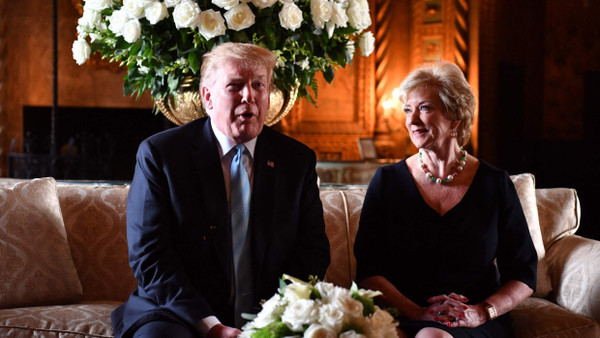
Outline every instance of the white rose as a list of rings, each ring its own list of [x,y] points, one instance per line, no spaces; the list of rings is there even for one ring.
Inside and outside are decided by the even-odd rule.
[[[303,15],[301,9],[296,5],[292,2],[285,2],[282,7],[279,13],[279,17],[281,26],[285,28],[293,31],[300,27],[303,19]]]
[[[369,6],[367,0],[356,0],[355,2],[351,3],[347,11],[348,19],[352,27],[356,28],[359,32],[365,29],[371,25],[371,20],[369,12]]]
[[[309,286],[304,284],[298,283],[293,283],[286,286],[284,290],[284,297],[287,301],[292,302],[302,299],[310,299],[311,290]]]
[[[247,28],[251,26],[255,23],[255,16],[250,8],[247,3],[243,3],[235,6],[229,10],[224,14],[227,24],[228,28],[238,31]]]
[[[113,0],[86,0],[85,3],[84,8],[86,7],[97,11],[101,11],[104,9],[111,7],[113,4]]]
[[[346,331],[340,334],[339,337],[340,338],[368,338],[365,335],[357,333],[353,330],[349,330],[351,331]]]
[[[325,304],[320,307],[319,314],[319,323],[331,329],[336,332],[338,332],[341,330],[343,323],[344,313],[338,308],[333,304]]]
[[[244,326],[244,330],[251,328],[262,328],[266,326],[272,322],[277,318],[282,315],[284,308],[285,303],[279,294],[276,294],[267,301],[262,304],[262,310],[258,313],[256,318],[251,322]]]
[[[228,10],[234,7],[239,4],[239,0],[212,0],[212,3],[221,8]]]
[[[180,0],[164,0],[164,2],[167,8],[171,8],[176,6],[177,5],[182,1]]]
[[[138,19],[132,19],[126,23],[123,27],[122,32],[123,37],[127,42],[132,43],[138,40],[141,34],[141,25]]]
[[[166,6],[165,3],[159,2],[154,2],[147,7],[145,8],[145,12],[144,14],[146,18],[150,23],[154,25],[168,16],[168,11]]]
[[[184,28],[193,27],[197,26],[198,21],[201,11],[198,5],[195,1],[189,0],[182,0],[175,8],[173,12],[173,18],[177,29]]]
[[[200,33],[206,40],[210,40],[211,38],[225,34],[226,30],[225,22],[223,18],[220,13],[213,10],[208,10],[201,12],[198,22],[198,28]]]
[[[374,51],[375,45],[375,39],[372,33],[373,32],[366,32],[360,36],[359,42],[359,46],[362,52],[363,56],[368,56]]]
[[[281,317],[281,321],[293,331],[302,332],[303,328],[303,325],[309,325],[315,322],[318,318],[318,307],[316,303],[312,300],[306,299],[301,299],[288,305],[285,310]]]
[[[324,326],[317,324],[311,324],[308,328],[304,333],[304,338],[337,338],[337,336],[335,332],[328,328]]]
[[[107,28],[110,30],[118,36],[121,36],[123,28],[125,25],[129,20],[129,18],[127,14],[124,10],[118,10],[113,12],[111,16],[108,19],[110,23],[109,27]]]
[[[376,306],[376,310],[374,314],[367,319],[367,336],[371,337],[392,338],[396,338],[397,336],[394,319],[387,311],[382,310]]]
[[[251,1],[257,8],[261,8],[261,9],[270,7],[276,3],[278,1],[276,0],[251,0]],[[249,0],[245,0],[247,1],[241,1],[244,2],[249,2]]]
[[[139,5],[141,4],[136,0],[123,0],[123,4],[122,9],[123,10],[128,14],[130,18],[134,18],[139,19],[143,17],[144,15],[144,7]]]
[[[335,287],[335,285],[331,283],[323,282],[317,282],[315,286],[321,297],[321,301],[324,303],[329,303],[329,299]]]
[[[73,42],[72,49],[73,57],[77,64],[80,65],[84,64],[89,58],[91,53],[91,49],[89,45],[85,39],[78,39]]]
[[[354,299],[348,294],[341,294],[332,300],[332,304],[334,304],[337,308],[343,312],[350,318],[363,318],[363,304],[360,302]]]
[[[143,7],[144,9],[156,2],[158,2],[158,0],[135,0],[138,2],[138,6]]]
[[[95,10],[91,8],[86,8],[84,5],[83,13],[82,17],[78,19],[78,25],[86,27],[92,29],[100,25],[102,21],[100,20],[102,19],[99,11]]]
[[[326,22],[330,20],[332,13],[332,3],[327,0],[312,0],[310,6],[312,19],[315,24],[315,27],[319,29],[323,29]]]
[[[332,5],[332,9],[331,22],[336,23],[334,24],[338,27],[347,27],[348,17],[345,10],[340,3],[336,3]]]

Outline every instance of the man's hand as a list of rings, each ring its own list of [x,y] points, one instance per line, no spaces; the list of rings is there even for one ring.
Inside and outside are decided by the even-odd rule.
[[[207,331],[206,338],[236,338],[241,332],[239,329],[226,326],[223,325],[219,323],[219,324],[214,325],[208,332]]]

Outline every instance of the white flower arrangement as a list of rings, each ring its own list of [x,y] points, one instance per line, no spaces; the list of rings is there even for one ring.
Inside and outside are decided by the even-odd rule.
[[[163,98],[167,95],[178,91],[185,78],[198,78],[203,54],[211,50],[215,45],[229,41],[253,43],[273,51],[278,58],[278,65],[274,74],[275,86],[286,91],[299,84],[298,96],[313,100],[307,86],[317,93],[315,74],[321,71],[328,82],[333,80],[335,69],[350,64],[357,44],[365,57],[373,53],[375,40],[371,32],[364,32],[371,24],[368,0],[84,0],[83,13],[77,25],[78,38],[73,44],[73,57],[80,66],[95,52],[110,60],[128,68],[124,83],[124,94],[150,92],[154,98]]]
[[[380,338],[397,337],[396,324],[393,317],[386,311],[373,304],[373,298],[381,294],[377,291],[359,289],[354,282],[350,290],[329,283],[315,281],[307,283],[290,276],[284,275],[280,283],[279,292],[262,304],[262,309],[254,318],[243,327],[242,338],[261,338],[300,337],[313,338],[317,337],[330,338],[344,337],[349,338]],[[286,284],[284,280],[291,281],[291,284]]]

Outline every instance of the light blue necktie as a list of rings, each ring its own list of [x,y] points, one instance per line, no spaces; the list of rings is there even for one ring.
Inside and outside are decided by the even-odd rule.
[[[234,322],[236,327],[240,328],[245,322],[241,317],[241,313],[249,313],[252,309],[253,296],[252,293],[252,277],[250,241],[248,237],[248,225],[250,209],[251,193],[250,183],[248,175],[243,163],[243,154],[246,148],[243,144],[238,144],[233,148],[236,153],[231,163],[230,170],[230,203],[233,261],[234,265],[235,299],[235,315]]]

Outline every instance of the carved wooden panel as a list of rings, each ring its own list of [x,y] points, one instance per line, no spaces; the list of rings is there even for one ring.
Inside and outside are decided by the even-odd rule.
[[[276,127],[281,131],[299,140],[315,150],[319,160],[332,160],[355,161],[360,159],[358,144],[358,138],[372,138],[375,124],[375,85],[374,76],[375,52],[368,57],[363,57],[358,47],[353,62],[345,68],[336,70],[333,82],[329,85],[319,73],[317,77],[318,85],[317,107],[305,100],[300,100],[284,120]],[[372,18],[375,11],[374,1],[370,1]],[[369,30],[375,30],[374,23]]]

